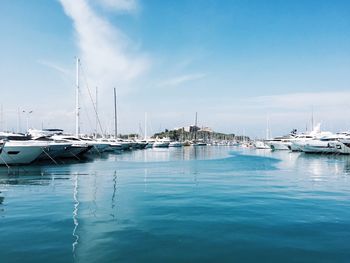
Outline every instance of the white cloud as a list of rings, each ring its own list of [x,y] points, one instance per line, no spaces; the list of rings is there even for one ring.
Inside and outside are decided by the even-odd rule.
[[[38,63],[47,67],[53,69],[57,71],[63,75],[67,77],[73,77],[73,75],[71,71],[61,66],[51,62],[44,60],[37,60],[37,64]]]
[[[99,3],[106,8],[110,8],[117,11],[123,11],[132,12],[136,10],[137,10],[138,6],[136,0],[98,0]]]
[[[126,86],[126,84],[138,77],[148,69],[150,65],[150,61],[148,56],[139,51],[129,38],[115,26],[110,23],[105,18],[98,15],[89,4],[86,0],[60,0],[65,12],[73,21],[76,35],[76,39],[83,65],[91,86],[97,85],[103,89],[111,89],[114,85]],[[118,1],[104,0],[105,4],[113,5],[116,9],[118,7],[121,9],[131,8],[133,1]]]
[[[177,86],[187,82],[192,81],[198,80],[203,78],[207,75],[199,73],[197,74],[189,74],[175,77],[161,82],[158,86],[162,87],[169,86]]]

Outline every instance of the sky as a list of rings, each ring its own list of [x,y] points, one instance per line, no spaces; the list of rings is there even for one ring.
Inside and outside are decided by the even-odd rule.
[[[25,132],[26,128],[62,128],[69,132],[75,131],[75,58],[80,57],[81,132],[88,133],[94,131],[96,126],[93,105],[98,86],[97,107],[102,130],[113,132],[113,88],[117,89],[118,129],[119,133],[144,132],[146,111],[148,133],[192,124],[198,111],[198,126],[209,126],[216,131],[248,135],[252,137],[264,137],[268,120],[272,135],[286,134],[294,128],[303,131],[310,128],[312,113],[316,122],[322,122],[322,129],[331,131],[350,130],[350,2],[338,0],[331,1],[319,0],[220,0],[180,0],[174,1],[148,0],[2,0],[0,6],[0,69],[2,114],[0,114],[0,129]]]

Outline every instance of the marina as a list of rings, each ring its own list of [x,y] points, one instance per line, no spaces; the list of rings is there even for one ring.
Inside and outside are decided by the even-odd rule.
[[[350,159],[345,155],[312,155],[283,151],[273,151],[227,146],[203,146],[205,147],[158,148],[130,151],[120,154],[105,153],[94,158],[78,161],[73,159],[61,165],[44,164],[24,166],[15,174],[8,175],[5,167],[1,167],[0,184],[0,238],[7,241],[0,246],[0,255],[10,263],[26,258],[25,262],[100,262],[115,261],[144,262],[215,261],[220,257],[220,262],[254,262],[258,259],[270,262],[347,262],[350,255],[348,250],[350,215],[349,199],[350,183],[349,179]]]
[[[68,0],[38,1],[2,0],[0,11],[0,80],[0,263],[232,263],[350,263],[350,51],[350,1],[342,0],[248,0],[175,0]]]

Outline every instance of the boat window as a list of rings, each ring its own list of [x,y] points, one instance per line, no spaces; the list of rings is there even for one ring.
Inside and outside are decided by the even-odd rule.
[[[21,151],[8,151],[7,154],[15,155],[19,153]]]

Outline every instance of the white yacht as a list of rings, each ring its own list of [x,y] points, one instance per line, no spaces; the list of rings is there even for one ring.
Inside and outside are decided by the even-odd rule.
[[[304,145],[309,141],[311,140],[323,138],[327,136],[331,136],[334,134],[330,132],[321,131],[320,129],[321,125],[322,124],[318,123],[311,132],[302,133],[300,134],[296,134],[294,138],[290,139],[291,145],[291,150],[294,151],[303,151],[303,145]]]
[[[296,137],[296,131],[295,129],[288,135],[282,136],[271,139],[265,141],[266,145],[267,145],[273,150],[291,150],[291,146],[292,144],[291,140]]]
[[[29,135],[33,137],[50,137],[54,135],[61,135],[63,134],[63,130],[61,129],[40,129],[42,130],[36,129],[29,129],[28,132]]]
[[[337,148],[337,153],[344,154],[350,154],[350,133],[346,132],[341,134],[343,135],[342,137],[337,139],[338,140],[332,143],[330,144],[334,146],[335,146],[336,150]]]
[[[172,141],[174,142],[170,142],[169,147],[182,147],[183,145],[181,142],[177,141]]]
[[[118,143],[122,146],[122,150],[131,150],[133,145],[133,142],[129,140],[125,140],[120,138],[117,138],[116,141]]]
[[[298,144],[301,150],[306,153],[324,153],[329,154],[342,153],[342,143],[338,140],[345,139],[346,139],[347,134],[345,133],[339,133],[330,135],[321,138],[317,138],[310,140],[304,141],[302,144],[301,142]]]
[[[49,145],[46,143],[38,142],[27,140],[20,141],[12,140],[10,141],[6,141],[3,145],[0,152],[0,165],[12,165],[25,164],[29,164],[36,160],[43,152],[43,147],[47,147]]]
[[[144,149],[146,148],[148,144],[147,141],[139,139],[134,141],[136,142],[135,148],[138,149]]]
[[[191,145],[194,146],[205,146],[208,144],[206,143],[205,143],[203,139],[197,139],[199,140],[194,140]]]
[[[291,138],[293,137],[287,136],[283,136],[281,137],[275,137],[274,139],[268,140],[267,139],[266,143],[272,150],[291,150]]]
[[[156,139],[156,140],[153,145],[154,148],[165,148],[169,147],[170,143],[171,142],[169,138],[163,138],[159,139]]]
[[[121,143],[114,139],[106,139],[102,140],[109,143],[109,147],[106,150],[106,151],[111,152],[119,152],[123,150],[123,145]]]
[[[87,143],[72,135],[52,135],[54,136],[50,137],[56,141],[66,142],[71,143],[71,146],[63,153],[58,157],[65,158],[70,158],[74,157],[77,158],[81,155],[89,151],[93,146]]]
[[[253,143],[253,144],[256,149],[272,149],[262,140],[258,140]]]
[[[53,159],[58,158],[66,152],[68,151],[72,144],[73,143],[65,142],[67,141],[62,141],[54,140],[48,137],[39,137],[37,138],[32,138],[32,141],[38,142],[42,142],[47,144],[46,146],[42,148],[42,153],[38,158],[38,160],[42,160]]]
[[[91,152],[92,151],[97,153],[101,153],[105,151],[111,145],[108,142],[96,140],[92,139],[88,137],[80,137],[80,141],[81,140],[87,143],[87,144],[92,146]]]

